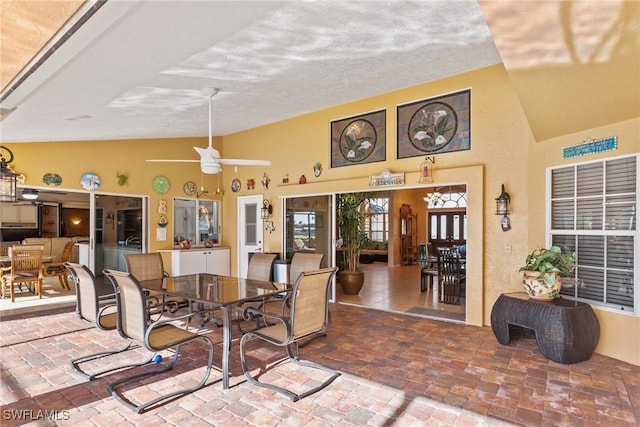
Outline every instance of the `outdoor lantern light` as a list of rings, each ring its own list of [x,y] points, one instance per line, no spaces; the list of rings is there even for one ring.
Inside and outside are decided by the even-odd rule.
[[[268,219],[272,213],[273,211],[272,205],[270,203],[267,199],[264,199],[263,203],[263,207],[261,209],[261,219]]]
[[[495,199],[496,201],[496,215],[502,215],[501,226],[503,231],[507,231],[511,228],[510,223],[509,216],[508,218],[509,213],[510,195],[506,193],[504,184],[502,184],[502,191],[499,197]]]
[[[17,202],[17,178],[18,174],[14,173],[9,167],[8,164],[12,162],[14,158],[13,152],[6,147],[0,145],[0,202]],[[7,153],[9,157],[5,158],[3,151]]]

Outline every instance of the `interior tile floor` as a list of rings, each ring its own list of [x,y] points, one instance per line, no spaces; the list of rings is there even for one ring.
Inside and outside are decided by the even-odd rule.
[[[369,264],[362,264],[365,279],[363,287],[358,295],[347,295],[343,293],[341,287],[336,283],[336,302],[350,304],[387,311],[406,313],[413,308],[425,308],[431,317],[437,318],[441,312],[459,314],[455,317],[460,321],[464,321],[465,305],[465,298],[462,296],[460,305],[447,304],[439,303],[437,276],[434,281],[434,285],[424,292],[420,292],[420,268],[419,264],[407,266],[396,266],[390,267],[385,263],[376,262]]]
[[[33,425],[44,426],[356,426],[638,426],[640,422],[640,367],[596,354],[587,361],[571,365],[559,364],[542,357],[533,339],[517,339],[507,346],[499,345],[489,327],[478,327],[341,304],[331,304],[332,321],[326,336],[317,338],[300,350],[302,358],[315,361],[340,371],[342,375],[325,389],[294,403],[283,396],[247,383],[241,371],[238,353],[238,332],[233,339],[231,365],[231,389],[222,389],[220,371],[215,369],[203,389],[138,415],[119,403],[106,391],[109,382],[145,368],[113,373],[88,381],[75,373],[68,363],[71,358],[99,349],[120,347],[124,341],[114,332],[104,332],[79,319],[71,309],[56,309],[43,316],[36,313],[1,317],[0,326],[1,377],[0,412],[3,426]],[[133,398],[147,398],[167,388],[193,381],[203,373],[207,349],[201,342],[183,345],[183,357],[172,371],[127,389]],[[251,367],[268,369],[261,379],[281,381],[299,389],[316,379],[303,369],[292,369],[290,364],[273,366],[279,354],[253,343],[247,356]],[[84,366],[91,369],[143,358],[144,350],[136,349],[118,357]],[[216,343],[215,366],[220,367],[221,329],[208,325],[200,331],[209,335]]]

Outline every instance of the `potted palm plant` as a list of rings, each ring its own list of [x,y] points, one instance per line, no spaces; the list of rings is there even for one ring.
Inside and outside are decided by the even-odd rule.
[[[547,301],[553,300],[559,294],[561,287],[561,275],[566,276],[572,276],[576,256],[575,252],[563,252],[559,246],[552,246],[549,248],[540,248],[533,251],[526,257],[525,264],[518,270],[523,272],[523,284],[525,291],[532,299]]]
[[[367,242],[367,238],[363,231],[365,218],[364,217],[365,201],[369,200],[375,197],[375,193],[369,192],[363,192],[361,193],[347,193],[338,195],[337,200],[337,213],[336,219],[343,250],[344,262],[344,267],[338,274],[339,282],[345,294],[354,295],[358,294],[364,282],[364,275],[360,266],[359,260],[361,250]]]

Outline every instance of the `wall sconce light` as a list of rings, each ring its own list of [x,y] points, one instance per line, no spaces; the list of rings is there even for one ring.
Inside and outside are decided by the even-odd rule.
[[[13,172],[9,167],[8,164],[12,162],[14,158],[13,152],[6,147],[0,145],[0,202],[17,202],[17,180],[18,174]],[[6,159],[2,152],[4,150],[10,156]]]
[[[270,203],[267,199],[264,199],[263,203],[263,207],[261,209],[261,219],[268,219],[271,215],[273,211],[272,205]]]
[[[109,211],[106,214],[106,223],[109,224],[113,224],[114,219],[114,215],[113,212]]]
[[[502,215],[501,226],[503,231],[507,231],[512,227],[510,226],[509,211],[510,197],[508,193],[506,193],[504,184],[502,184],[502,191],[499,197],[495,199],[496,201],[496,215]]]
[[[71,221],[74,225],[78,226],[82,221],[82,219],[78,218],[72,218]]]

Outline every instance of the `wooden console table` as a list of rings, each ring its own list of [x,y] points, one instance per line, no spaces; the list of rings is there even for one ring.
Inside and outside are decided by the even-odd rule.
[[[589,359],[597,345],[600,331],[598,320],[590,305],[585,303],[557,298],[549,302],[531,300],[525,292],[501,294],[492,308],[491,317],[491,327],[499,343],[505,345],[510,342],[510,331],[514,326],[530,329],[534,331],[539,350],[545,357],[560,363],[569,364],[583,361]]]

